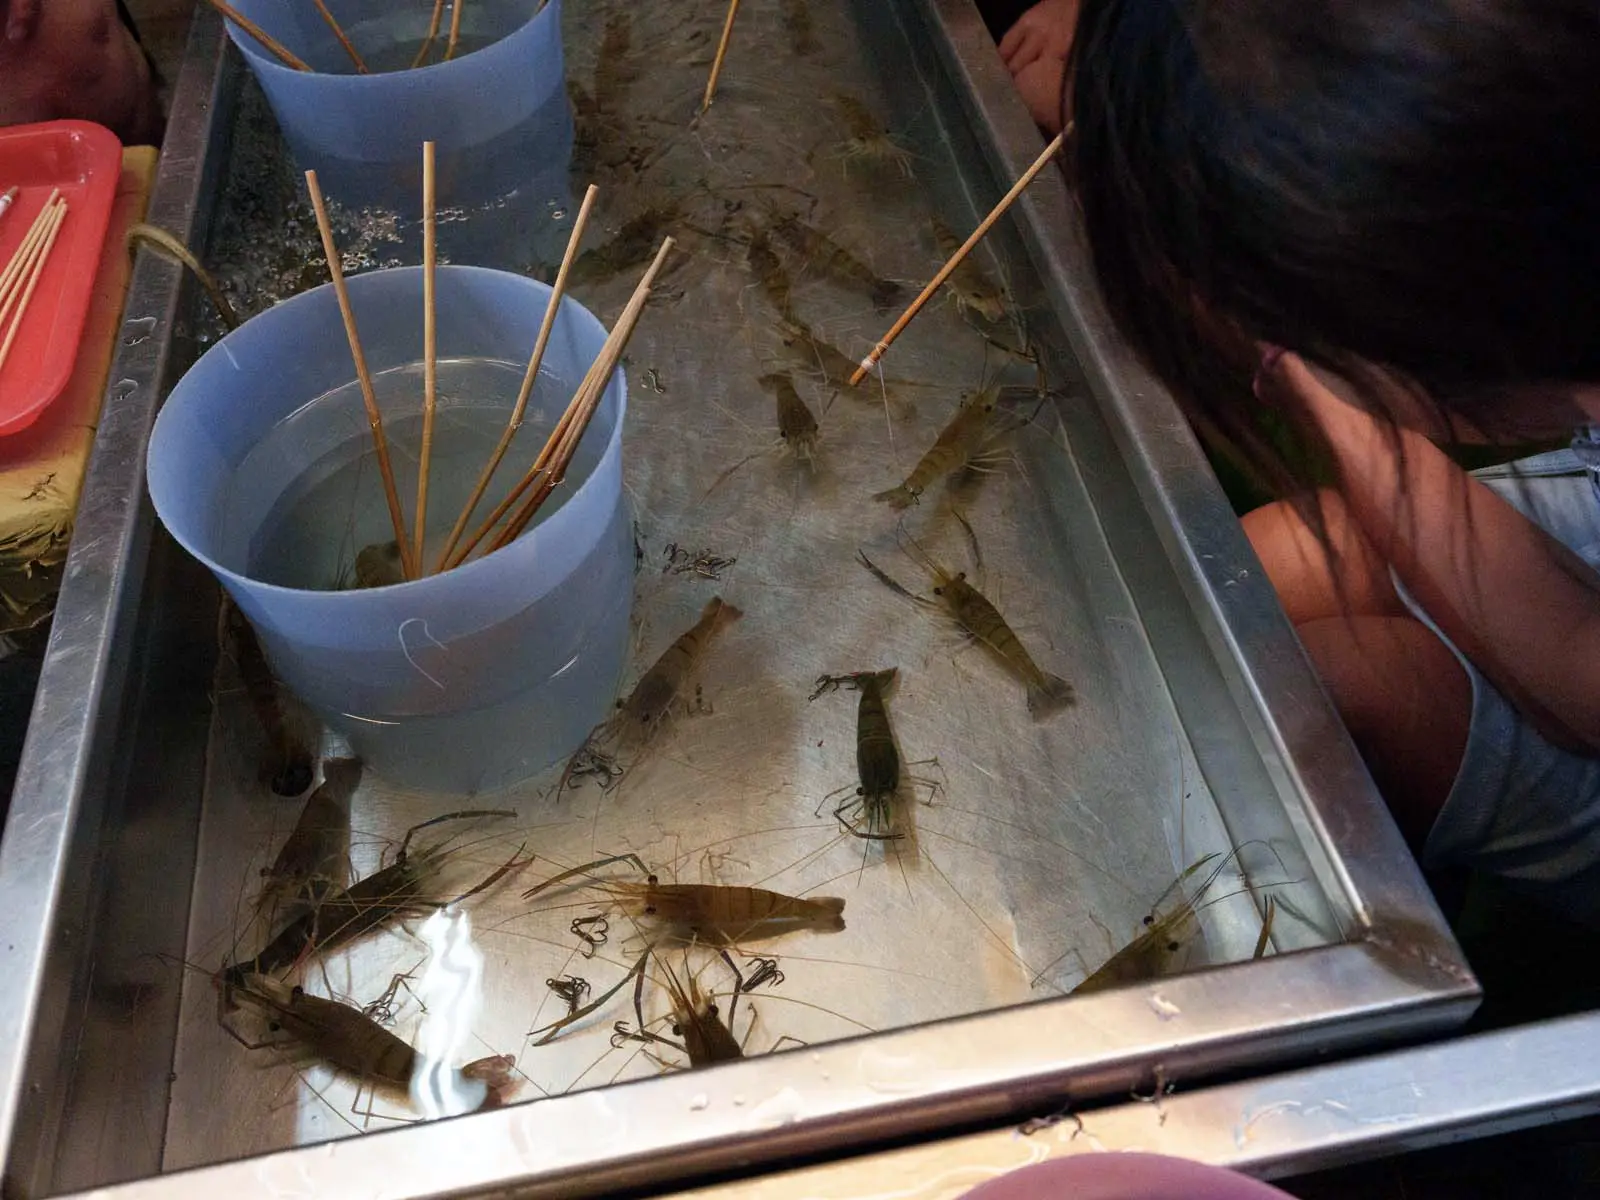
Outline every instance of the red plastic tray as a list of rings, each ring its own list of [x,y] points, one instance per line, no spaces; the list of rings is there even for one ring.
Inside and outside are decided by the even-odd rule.
[[[8,263],[55,188],[69,207],[5,364],[0,367],[0,435],[14,433],[32,424],[66,387],[75,366],[84,323],[94,292],[102,249],[121,173],[122,145],[115,135],[101,125],[80,121],[59,121],[0,129],[0,195],[15,184],[21,191],[0,220],[0,271]]]

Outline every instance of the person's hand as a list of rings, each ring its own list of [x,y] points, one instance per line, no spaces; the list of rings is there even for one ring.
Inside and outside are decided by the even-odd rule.
[[[10,0],[0,6],[0,126],[63,119],[82,119],[104,124],[127,145],[160,143],[163,120],[147,56],[119,15],[116,0]]]
[[[1061,131],[1064,87],[1065,64],[1063,60],[1046,57],[1034,61],[1015,75],[1013,81],[1035,122],[1051,136]]]
[[[1079,14],[1080,0],[1041,0],[1023,14],[999,42],[998,50],[1007,67],[1020,86],[1020,74],[1040,59],[1064,62],[1071,47]]]

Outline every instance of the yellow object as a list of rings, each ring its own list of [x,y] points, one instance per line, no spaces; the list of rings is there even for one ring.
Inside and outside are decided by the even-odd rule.
[[[158,151],[151,146],[124,149],[121,175],[97,275],[93,299],[85,321],[76,367],[64,391],[33,425],[11,436],[0,437],[0,633],[29,628],[46,619],[53,611],[74,518],[121,324],[131,267],[124,243],[127,228],[143,220],[157,165]]]

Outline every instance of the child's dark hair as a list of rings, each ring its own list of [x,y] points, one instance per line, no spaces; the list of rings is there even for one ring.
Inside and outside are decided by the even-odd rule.
[[[1588,0],[1277,0],[1084,0],[1064,99],[1075,126],[1067,157],[1107,305],[1125,337],[1187,407],[1202,431],[1221,435],[1281,487],[1294,482],[1261,426],[1248,389],[1260,342],[1283,347],[1365,384],[1388,378],[1425,393],[1439,410],[1487,429],[1508,388],[1600,381],[1600,5]]]

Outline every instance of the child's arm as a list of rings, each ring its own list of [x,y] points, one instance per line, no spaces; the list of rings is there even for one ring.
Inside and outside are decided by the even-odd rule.
[[[1262,377],[1265,396],[1273,386],[1292,389],[1319,423],[1342,470],[1344,499],[1362,530],[1458,648],[1551,739],[1585,752],[1600,753],[1600,586],[1582,561],[1488,488],[1472,479],[1422,433],[1391,429],[1329,390],[1296,356],[1285,355]]]

